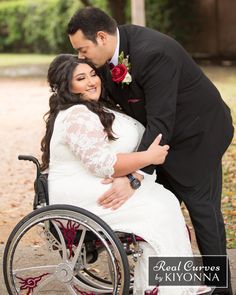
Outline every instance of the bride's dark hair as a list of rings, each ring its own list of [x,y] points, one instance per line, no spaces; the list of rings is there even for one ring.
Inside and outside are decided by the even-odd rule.
[[[74,70],[79,63],[87,64],[93,68],[98,76],[100,77],[95,67],[84,59],[78,59],[77,55],[65,54],[59,54],[52,62],[49,68],[47,77],[51,90],[53,93],[49,100],[49,111],[43,116],[46,123],[46,132],[41,142],[42,160],[41,169],[42,171],[48,168],[50,156],[50,141],[53,133],[54,123],[59,111],[64,110],[74,105],[81,104],[86,105],[88,109],[98,115],[109,140],[115,140],[112,130],[112,124],[114,120],[114,114],[106,109],[107,108],[118,110],[115,104],[105,93],[104,87],[102,87],[102,92],[98,101],[85,101],[80,94],[75,94],[71,92],[71,83]]]

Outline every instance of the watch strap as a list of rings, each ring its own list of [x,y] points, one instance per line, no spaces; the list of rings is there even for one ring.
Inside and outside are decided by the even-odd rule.
[[[126,175],[131,183],[135,178],[131,173]]]

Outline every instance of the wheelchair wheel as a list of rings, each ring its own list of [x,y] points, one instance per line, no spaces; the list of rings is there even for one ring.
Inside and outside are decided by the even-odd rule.
[[[52,205],[38,209],[28,215],[19,222],[12,232],[7,242],[4,253],[3,264],[4,279],[9,294],[84,294],[88,295],[115,294],[119,294],[124,295],[129,294],[130,279],[129,274],[129,267],[127,257],[120,241],[110,227],[102,220],[97,216],[81,208],[68,205]]]

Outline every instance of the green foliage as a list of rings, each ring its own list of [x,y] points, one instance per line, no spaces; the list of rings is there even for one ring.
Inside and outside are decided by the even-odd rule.
[[[198,31],[197,18],[195,6],[195,1],[183,0],[146,0],[146,14],[147,26],[156,29],[173,37],[177,40],[183,44],[189,42],[194,33]]]
[[[72,0],[12,0],[10,1],[0,1],[0,52],[13,52],[26,53],[28,52],[41,53],[73,52],[66,33],[67,23],[76,10],[84,6],[86,1]],[[182,43],[186,43],[189,39],[197,30],[197,19],[195,13],[194,1],[184,0],[145,0],[147,26],[151,27],[172,36]],[[110,11],[107,0],[91,0],[87,2],[106,11]],[[130,22],[130,0],[127,0],[127,4],[125,8],[126,22]]]
[[[66,32],[66,27],[69,20],[72,15],[80,6],[80,2],[76,0],[40,0],[36,1],[32,0],[22,1],[24,0],[17,0],[19,1],[0,2],[0,51],[11,52],[24,52],[47,53],[53,53],[71,51],[71,47]]]
[[[93,0],[91,1],[90,1],[94,7],[97,7],[105,11],[107,11],[107,0]]]

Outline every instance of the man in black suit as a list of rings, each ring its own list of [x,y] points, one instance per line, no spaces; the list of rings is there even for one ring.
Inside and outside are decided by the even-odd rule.
[[[161,33],[151,29],[132,25],[117,26],[115,21],[99,9],[88,7],[76,12],[68,24],[68,33],[73,48],[77,51],[80,58],[86,58],[102,71],[107,85],[107,90],[116,103],[120,105],[125,112],[145,125],[146,129],[138,150],[146,150],[158,134],[162,134],[162,144],[170,145],[169,153],[163,165],[146,167],[143,171],[150,174],[156,169],[157,180],[174,193],[188,208],[196,234],[198,245],[202,255],[226,255],[226,241],[224,224],[221,209],[222,176],[221,165],[221,158],[232,140],[233,132],[232,120],[229,109],[222,99],[219,92],[186,52],[175,40]],[[100,203],[108,207],[118,208],[120,200],[126,200],[134,191],[127,186],[127,177],[115,179],[112,188],[100,198]],[[115,66],[112,77],[110,71],[104,72],[108,62],[113,63]],[[218,294],[233,294],[230,288],[214,291]],[[118,64],[125,59],[125,64],[121,69]],[[135,173],[135,177],[140,178],[139,174]],[[127,69],[131,76],[127,75]]]

